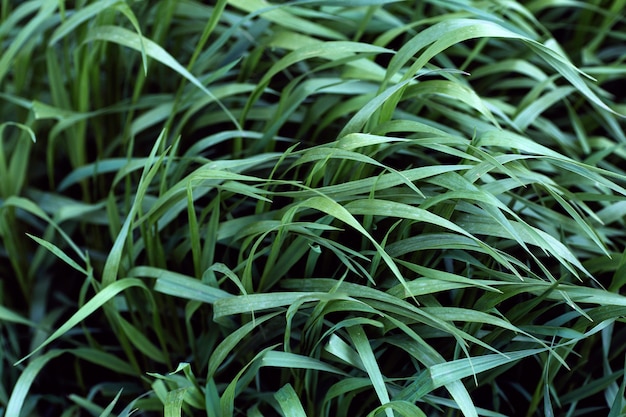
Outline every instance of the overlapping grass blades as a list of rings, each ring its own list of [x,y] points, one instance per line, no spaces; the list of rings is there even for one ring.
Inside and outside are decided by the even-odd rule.
[[[97,0],[32,2],[0,1],[0,272],[0,415],[133,415],[184,415],[385,416],[622,415],[624,410],[624,298],[626,180],[624,142],[625,21],[622,0],[589,2],[471,2],[467,1],[311,0],[290,2],[165,0],[150,2]]]

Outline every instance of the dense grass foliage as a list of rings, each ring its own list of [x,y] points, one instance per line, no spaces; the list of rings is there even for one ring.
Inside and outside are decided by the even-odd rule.
[[[306,0],[270,3],[263,0],[29,0],[0,2],[0,416],[206,415],[211,416],[625,416],[626,298],[620,294],[626,282],[626,134],[626,21],[624,0],[556,1],[482,1]]]

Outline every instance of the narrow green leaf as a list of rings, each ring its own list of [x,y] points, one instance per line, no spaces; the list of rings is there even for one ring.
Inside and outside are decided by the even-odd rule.
[[[181,388],[168,392],[167,395],[164,406],[164,417],[182,417],[182,406],[184,398],[187,388]]]
[[[392,401],[384,405],[379,406],[367,415],[367,417],[374,417],[378,415],[382,411],[392,410],[402,416],[409,417],[427,417],[425,413],[416,405],[406,401]]]
[[[47,249],[56,256],[70,266],[87,277],[88,273],[84,268],[79,265],[59,248],[55,245],[45,240],[27,233],[26,235],[28,236],[39,244]]]
[[[153,267],[143,266],[138,266],[129,271],[129,275],[156,278],[154,290],[166,294],[182,298],[199,301],[211,304],[220,299],[225,298],[232,297],[231,294],[223,290],[208,285],[197,279],[181,274],[166,270]]]
[[[24,361],[64,334],[106,303],[112,299],[121,292],[129,288],[138,287],[148,291],[147,287],[139,280],[134,278],[124,278],[111,284],[104,288],[99,292],[75,313],[60,327],[33,351],[23,358],[18,361],[16,365]]]
[[[349,134],[354,133],[358,133],[370,119],[376,110],[377,110],[388,100],[395,95],[399,94],[399,92],[413,80],[409,79],[392,86],[388,88],[371,100],[356,113],[345,125],[337,136],[338,140]]]
[[[207,374],[208,378],[213,378],[218,369],[223,363],[225,359],[235,351],[240,342],[256,328],[265,322],[277,316],[282,312],[277,312],[264,315],[241,326],[224,338],[224,339],[215,349],[210,356]]]
[[[0,305],[0,322],[9,322],[16,323],[36,328],[38,325],[34,322],[25,318],[19,314],[4,306]]]
[[[92,348],[84,348],[80,347],[70,351],[73,355],[79,358],[115,372],[119,374],[135,376],[136,374],[132,368],[128,366],[128,363],[113,354],[100,350]]]
[[[624,409],[626,406],[626,402],[624,397],[626,388],[626,375],[622,374],[622,382],[618,391],[613,401],[610,405],[611,408],[607,417],[621,417],[624,413]],[[622,369],[626,369],[626,357],[625,359],[625,363]]]
[[[114,398],[107,406],[102,412],[99,417],[106,417],[110,416],[112,411],[116,404],[123,390],[124,389],[120,389]]]
[[[286,384],[274,394],[274,396],[278,403],[282,411],[284,417],[306,417],[306,414],[302,405],[296,393],[291,384]]]
[[[369,341],[365,334],[362,327],[358,325],[348,328],[348,332],[351,338],[372,383],[375,391],[382,405],[389,403],[390,399],[384,379]],[[386,409],[385,412],[389,417],[393,417],[393,413],[391,409]]]
[[[310,357],[288,352],[274,351],[268,351],[263,357],[260,362],[261,366],[276,367],[290,369],[308,369],[322,371],[346,376],[349,375],[339,369],[329,365],[322,361]]]
[[[138,350],[151,359],[162,364],[167,364],[168,360],[163,352],[158,348],[137,328],[121,316],[119,316],[115,319],[130,341]]]
[[[151,181],[157,173],[163,158],[156,158],[157,151],[159,150],[162,142],[165,138],[166,131],[162,130],[153,147],[147,162],[145,166],[130,210],[118,235],[115,240],[114,244],[108,255],[102,275],[102,282],[105,287],[116,280],[118,274],[124,247],[128,235],[131,231],[132,226],[148,187]]]
[[[14,387],[8,402],[4,415],[8,417],[9,416],[19,417],[29,390],[34,380],[43,368],[49,361],[66,352],[63,350],[53,350],[36,358],[26,366],[26,367],[21,373]]]
[[[507,352],[506,355],[491,354],[475,357],[459,359],[431,366],[429,369],[430,376],[433,384],[433,388],[437,388],[458,380],[501,366],[518,361],[524,358],[537,355],[547,350],[540,347],[536,349],[528,349],[511,352]]]
[[[285,5],[273,5],[263,0],[229,0],[229,4],[247,12],[262,16],[263,18],[275,23],[280,26],[324,38],[333,39],[341,39],[345,38],[343,34],[311,20],[300,18],[296,13],[290,13],[289,8]]]
[[[290,305],[296,302],[300,298],[305,298],[311,301],[316,301],[324,298],[328,295],[324,293],[294,292],[272,292],[274,293],[252,294],[219,299],[214,302],[214,317],[217,319],[226,316],[249,312],[261,311]]]

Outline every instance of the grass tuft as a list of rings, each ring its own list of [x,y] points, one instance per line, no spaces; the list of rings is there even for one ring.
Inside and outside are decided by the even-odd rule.
[[[626,183],[623,85],[626,72],[624,1],[584,2],[467,2],[371,0],[242,1],[159,0],[150,2],[106,0],[2,2],[0,6],[0,390],[0,417],[63,415],[268,416],[623,416],[626,300],[624,296]]]

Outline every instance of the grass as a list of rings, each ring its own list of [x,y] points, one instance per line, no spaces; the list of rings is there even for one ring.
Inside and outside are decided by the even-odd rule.
[[[266,2],[262,1],[15,1],[0,0],[0,335],[0,416],[164,415],[255,416],[625,416],[625,340],[626,196],[624,98],[626,24],[622,0],[578,2],[387,1],[379,0]]]

